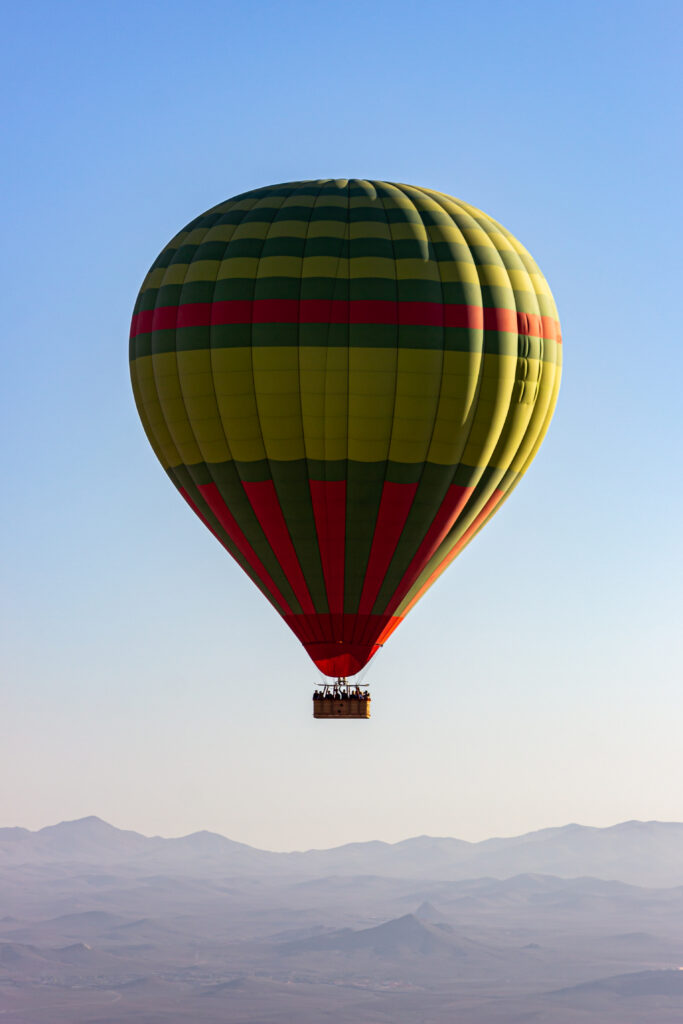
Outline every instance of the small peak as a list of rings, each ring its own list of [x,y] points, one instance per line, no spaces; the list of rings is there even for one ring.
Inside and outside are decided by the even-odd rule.
[[[51,826],[47,826],[39,830],[41,833],[52,832],[56,830],[76,830],[83,831],[106,830],[115,830],[114,827],[95,815],[90,815],[77,819],[65,820]]]
[[[424,922],[437,922],[442,920],[442,916],[436,909],[431,902],[424,900],[416,911],[414,916],[418,920]]]

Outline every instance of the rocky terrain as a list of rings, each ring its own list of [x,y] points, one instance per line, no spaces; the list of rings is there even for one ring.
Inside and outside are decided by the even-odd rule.
[[[683,825],[630,822],[606,830],[573,826],[480,843],[422,837],[395,844],[355,844],[331,850],[284,854],[260,851],[207,832],[179,839],[150,838],[89,818],[40,830],[0,829],[0,1020],[5,1024],[149,1024],[186,1021],[228,1024],[320,1024],[390,1024],[444,1024],[497,1024],[599,1022],[619,1024],[679,1024],[683,1017],[683,844]]]

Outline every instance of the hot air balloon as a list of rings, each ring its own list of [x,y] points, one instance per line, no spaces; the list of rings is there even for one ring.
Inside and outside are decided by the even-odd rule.
[[[234,196],[193,220],[164,247],[145,278],[134,309],[130,339],[130,367],[137,409],[154,452],[184,499],[276,609],[330,682],[317,702],[317,717],[368,717],[369,701],[346,681],[364,667],[416,603],[502,504],[534,458],[552,417],[560,382],[561,338],[556,306],[544,277],[524,247],[494,219],[459,199],[426,188],[368,180],[318,180],[275,185]]]

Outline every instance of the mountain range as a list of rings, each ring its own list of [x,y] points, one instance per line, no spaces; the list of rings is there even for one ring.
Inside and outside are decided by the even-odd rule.
[[[633,821],[602,829],[573,825],[476,843],[424,835],[392,844],[378,841],[289,853],[260,850],[207,831],[178,838],[150,837],[89,817],[36,830],[0,828],[0,1020],[5,1024],[204,1024],[320,1023],[438,1024],[455,1019],[461,1024],[681,1024],[683,1009],[683,824]]]
[[[376,875],[391,878],[459,880],[486,877],[504,879],[523,874],[543,874],[566,878],[586,876],[644,886],[667,887],[683,885],[683,823],[629,821],[602,829],[574,824],[537,831],[510,838],[495,838],[478,842],[422,836],[391,844],[379,841],[354,843],[330,849],[283,853],[260,850],[205,830],[178,838],[147,837],[134,831],[118,829],[94,816],[49,826],[35,832],[21,828],[0,828],[0,866],[73,864],[124,865],[150,871],[186,870],[199,877],[220,874],[259,877],[303,877]]]

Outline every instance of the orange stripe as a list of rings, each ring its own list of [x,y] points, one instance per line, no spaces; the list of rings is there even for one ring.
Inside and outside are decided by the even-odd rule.
[[[451,563],[488,517],[503,496],[505,492],[500,490],[496,490],[470,526],[444,559],[432,573],[424,584],[402,613],[402,617],[405,617],[427,590]]]
[[[457,521],[473,492],[473,487],[451,484],[431,525],[393,594],[385,610],[391,614],[398,607]]]

